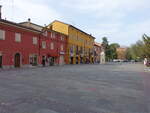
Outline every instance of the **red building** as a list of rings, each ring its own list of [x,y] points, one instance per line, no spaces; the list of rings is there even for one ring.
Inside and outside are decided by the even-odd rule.
[[[101,44],[96,42],[94,44],[94,62],[96,63],[100,63],[101,53]]]
[[[25,26],[12,22],[1,19],[0,20],[0,68],[5,67],[3,68],[12,67],[16,67],[40,65],[44,59],[46,65],[47,64],[53,63],[56,64],[64,64],[65,62],[65,56],[67,43],[67,39],[66,35],[61,34],[53,31],[50,31],[46,29],[38,30],[34,28]]]
[[[40,59],[43,60],[44,58],[48,66],[49,65],[57,65],[57,64],[61,65],[66,64],[66,57],[67,41],[67,36],[54,31],[50,30],[46,28],[44,28],[43,31],[43,35],[41,35],[40,40],[41,44],[40,42]]]
[[[56,64],[62,65],[66,63],[67,63],[66,57],[67,41],[67,36],[58,32],[54,31],[53,31],[49,29],[45,26],[45,27],[37,25],[38,24],[31,23],[31,21],[29,18],[27,22],[24,22],[20,23],[21,25],[31,28],[41,31],[43,33],[40,36],[39,41],[40,39],[40,53],[39,55],[42,62],[42,60],[46,61],[46,64],[44,65],[58,65]]]

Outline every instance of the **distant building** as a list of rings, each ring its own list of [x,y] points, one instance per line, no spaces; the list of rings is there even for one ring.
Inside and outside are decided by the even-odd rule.
[[[117,59],[124,60],[126,59],[126,52],[127,48],[125,47],[119,47],[121,48],[117,48]]]
[[[95,42],[94,45],[94,63],[99,63],[104,64],[105,62],[105,54],[104,49],[102,45],[102,44]]]

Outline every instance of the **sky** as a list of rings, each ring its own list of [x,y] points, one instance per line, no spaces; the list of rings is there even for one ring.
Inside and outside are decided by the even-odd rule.
[[[128,46],[135,43],[143,37],[141,36],[145,33],[150,36],[150,0],[0,0],[0,4],[3,5],[2,12],[2,18],[5,19],[16,22],[20,22],[27,21],[28,18],[32,19],[31,20],[31,22],[44,26],[45,24],[47,25],[51,23],[51,22],[55,20],[59,20],[72,25],[88,33],[93,35],[96,39],[97,42],[102,42],[102,37],[107,37],[110,44],[111,43],[118,43],[123,46]]]

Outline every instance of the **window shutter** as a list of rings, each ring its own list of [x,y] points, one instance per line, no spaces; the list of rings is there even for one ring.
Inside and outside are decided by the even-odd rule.
[[[0,40],[5,40],[5,31],[4,30],[0,30]]]

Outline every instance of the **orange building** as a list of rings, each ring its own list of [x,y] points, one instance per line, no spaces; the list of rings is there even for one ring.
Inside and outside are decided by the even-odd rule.
[[[125,60],[126,58],[126,52],[127,48],[125,47],[119,47],[121,48],[117,48],[117,59]]]

